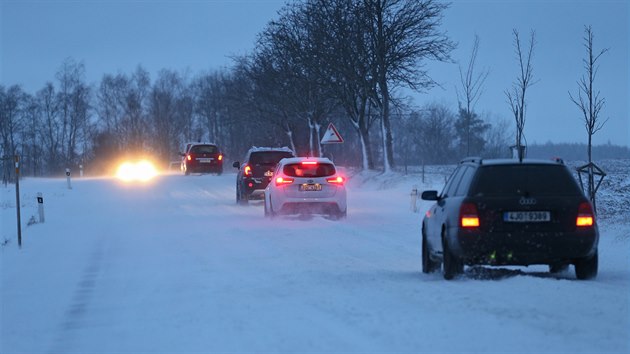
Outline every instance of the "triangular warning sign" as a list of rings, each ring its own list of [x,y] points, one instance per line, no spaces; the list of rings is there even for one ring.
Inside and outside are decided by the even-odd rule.
[[[343,139],[335,127],[332,123],[330,123],[321,140],[321,144],[342,143],[343,143]]]

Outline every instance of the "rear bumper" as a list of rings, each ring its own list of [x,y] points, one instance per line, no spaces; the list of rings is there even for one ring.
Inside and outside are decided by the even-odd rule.
[[[270,177],[263,177],[261,178],[243,178],[241,185],[241,191],[252,198],[260,198],[262,199],[264,195],[264,191],[270,181]]]
[[[273,204],[274,213],[275,212],[282,214],[301,214],[305,213],[310,214],[336,214],[345,213],[347,208],[345,193],[340,193],[341,195],[329,198],[283,198],[279,200],[274,199]]]
[[[597,228],[590,228],[573,232],[531,232],[487,233],[471,230],[461,230],[457,233],[456,242],[452,242],[452,251],[468,265],[480,264],[491,265],[524,265],[562,263],[571,263],[578,259],[593,255],[596,251],[599,237]]]
[[[222,172],[223,168],[222,163],[218,163],[214,162],[216,163],[207,163],[187,164],[186,166],[186,170],[191,173],[202,173],[207,172],[205,173],[216,172]]]

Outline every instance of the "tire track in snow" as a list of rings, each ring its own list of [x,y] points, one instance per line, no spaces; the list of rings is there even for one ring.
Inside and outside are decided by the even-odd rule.
[[[78,331],[85,327],[85,322],[95,290],[97,282],[97,278],[101,271],[103,256],[103,248],[100,244],[89,258],[89,262],[84,269],[74,291],[74,293],[69,305],[64,314],[64,319],[60,325],[57,336],[53,342],[49,353],[63,353],[72,352],[73,339],[78,335]]]

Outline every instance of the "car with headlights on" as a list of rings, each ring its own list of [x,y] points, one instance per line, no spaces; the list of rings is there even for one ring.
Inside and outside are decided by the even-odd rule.
[[[232,166],[238,169],[236,180],[236,201],[240,204],[247,204],[250,199],[262,199],[264,194],[265,189],[271,180],[274,171],[278,163],[281,159],[295,157],[295,153],[287,147],[252,147],[247,152],[243,162],[235,161]]]
[[[272,217],[281,214],[325,214],[336,218],[345,217],[347,213],[346,190],[346,178],[340,174],[334,163],[328,158],[298,157],[283,159],[279,162],[270,182],[265,190],[265,202],[264,206],[265,216]]]
[[[189,175],[191,173],[215,173],[219,175],[223,173],[223,155],[216,144],[208,143],[188,143],[186,146],[185,152],[180,154],[182,155],[181,170],[185,175]]]
[[[537,264],[548,265],[551,273],[561,272],[573,264],[577,279],[590,279],[596,277],[598,269],[598,247],[599,233],[592,205],[586,197],[570,170],[559,160],[486,160],[478,158],[469,158],[461,161],[446,183],[441,193],[431,190],[422,192],[422,199],[436,202],[427,211],[422,223],[422,272],[427,273],[438,271],[441,265],[444,278],[448,280],[462,273],[465,265],[516,266],[527,266]]]

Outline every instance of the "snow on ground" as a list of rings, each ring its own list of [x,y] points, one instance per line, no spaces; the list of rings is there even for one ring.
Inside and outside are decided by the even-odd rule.
[[[269,352],[630,352],[630,284],[629,161],[616,162],[608,183],[602,185],[600,207],[610,215],[601,217],[600,273],[594,281],[576,281],[572,270],[550,277],[546,267],[467,268],[465,276],[447,283],[439,274],[421,274],[420,222],[430,203],[418,201],[418,213],[411,212],[411,188],[440,190],[452,167],[428,167],[424,184],[418,171],[408,174],[355,173],[348,185],[349,218],[339,221],[318,217],[283,217],[272,220],[265,219],[260,201],[245,207],[235,205],[234,174],[185,176],[165,174],[149,185],[122,184],[110,179],[73,180],[73,190],[68,190],[64,179],[25,179],[21,181],[23,248],[17,249],[15,218],[15,189],[0,187],[0,274],[0,352],[4,353]],[[25,226],[31,217],[37,218],[36,192],[44,192],[45,222]]]

